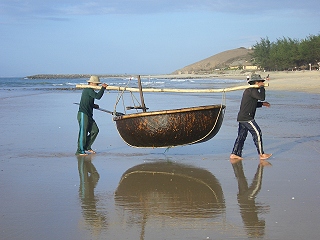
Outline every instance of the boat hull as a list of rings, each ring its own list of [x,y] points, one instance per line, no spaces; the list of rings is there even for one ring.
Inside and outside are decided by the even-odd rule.
[[[114,117],[118,131],[123,140],[129,145],[135,147],[149,148],[170,147],[199,143],[209,140],[217,134],[221,126],[223,120],[225,105],[209,105],[207,106],[203,106],[170,110],[138,113]]]

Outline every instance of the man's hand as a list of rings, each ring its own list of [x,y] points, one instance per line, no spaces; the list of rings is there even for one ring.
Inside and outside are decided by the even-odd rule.
[[[102,83],[102,85],[101,86],[105,88],[107,88],[108,85],[106,83]]]
[[[266,107],[270,107],[270,103],[266,102],[263,102],[262,105]]]

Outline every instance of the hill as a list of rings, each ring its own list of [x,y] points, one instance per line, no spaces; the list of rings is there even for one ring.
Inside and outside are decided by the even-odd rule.
[[[208,74],[214,72],[214,70],[241,66],[250,65],[251,59],[250,53],[254,52],[252,50],[241,47],[236,49],[228,50],[217,54],[205,59],[192,64],[175,71],[173,74],[195,73],[196,74]]]

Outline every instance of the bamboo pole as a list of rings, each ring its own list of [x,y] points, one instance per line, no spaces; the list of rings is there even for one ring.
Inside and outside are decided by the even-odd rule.
[[[138,79],[138,83],[140,95],[142,110],[143,108],[143,112],[146,112],[146,108],[143,95],[142,86],[140,76],[139,74]]]
[[[123,113],[118,112],[114,112],[98,107],[100,108],[95,108],[93,109],[108,113],[114,115],[119,116],[126,115]],[[73,104],[77,105],[81,105],[78,103],[73,103]]]
[[[260,88],[256,85],[245,85],[241,86],[238,86],[225,88],[217,89],[180,89],[160,88],[143,88],[143,92],[167,92],[188,93],[217,93],[234,91],[243,90],[249,88]],[[107,90],[128,91],[135,92],[139,92],[139,88],[125,87],[111,86],[107,85],[109,86],[105,89]],[[94,86],[82,84],[78,84],[77,86],[76,84],[76,88],[92,88],[97,90],[101,90],[101,86]],[[269,84],[265,82],[265,87],[269,86]]]

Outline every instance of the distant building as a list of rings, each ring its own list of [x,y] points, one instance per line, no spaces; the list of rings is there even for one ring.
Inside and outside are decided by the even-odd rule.
[[[256,66],[252,65],[251,61],[247,61],[243,63],[242,68],[244,70],[256,70],[259,68]]]
[[[249,65],[244,65],[243,68],[243,70],[256,70],[259,68],[257,66]]]

